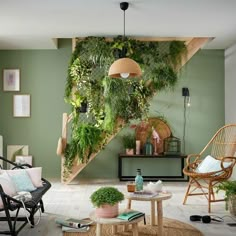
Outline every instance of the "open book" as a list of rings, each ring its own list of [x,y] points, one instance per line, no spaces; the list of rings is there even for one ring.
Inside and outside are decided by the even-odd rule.
[[[131,221],[140,217],[145,216],[145,213],[139,211],[135,211],[131,210],[133,211],[124,212],[118,215],[117,218],[120,219],[128,221]]]

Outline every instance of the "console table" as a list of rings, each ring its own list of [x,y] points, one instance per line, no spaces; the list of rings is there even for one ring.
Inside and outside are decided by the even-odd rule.
[[[183,174],[183,167],[184,169],[186,155],[134,155],[120,154],[118,158],[118,176],[121,181],[134,181],[136,174],[136,169],[139,168],[142,170],[142,176],[145,181],[155,181],[159,180],[168,181],[188,181],[188,177]]]

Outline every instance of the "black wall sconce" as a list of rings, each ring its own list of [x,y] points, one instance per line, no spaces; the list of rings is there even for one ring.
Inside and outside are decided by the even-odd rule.
[[[185,142],[186,126],[186,106],[189,107],[190,107],[191,103],[190,105],[190,93],[188,88],[187,87],[183,87],[182,90],[182,96],[184,96],[184,118],[183,133],[183,154],[185,154]]]
[[[190,96],[189,89],[187,87],[183,87],[182,90],[182,96],[184,96],[184,105],[186,106],[187,104],[188,108],[191,104],[190,101]]]

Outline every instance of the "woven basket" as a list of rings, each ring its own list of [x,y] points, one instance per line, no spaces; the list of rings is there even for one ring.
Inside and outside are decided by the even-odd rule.
[[[228,206],[229,210],[232,215],[236,216],[236,195],[229,197]]]
[[[150,135],[152,131],[152,126],[156,130],[161,140],[160,141],[157,145],[157,153],[163,153],[164,148],[163,145],[163,140],[171,135],[171,131],[169,127],[165,122],[158,118],[152,117],[153,118],[148,118],[148,120],[142,121],[136,128],[136,140],[140,140],[141,142],[141,148],[143,148],[145,143]],[[152,139],[152,135],[150,140],[154,146],[154,139]]]

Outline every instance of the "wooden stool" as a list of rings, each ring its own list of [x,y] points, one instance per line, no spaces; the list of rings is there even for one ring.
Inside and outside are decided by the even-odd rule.
[[[91,221],[92,219],[96,224],[96,236],[102,236],[102,225],[112,225],[112,234],[115,234],[117,231],[117,226],[120,225],[124,225],[124,230],[127,230],[128,226],[131,225],[132,225],[133,236],[138,236],[138,222],[144,220],[144,216],[142,216],[138,218],[131,221],[123,220],[116,218],[101,218],[97,217],[95,211],[91,212],[90,217]],[[132,211],[131,209],[130,211]],[[121,211],[120,213],[122,213]],[[127,210],[126,211],[127,213]]]

